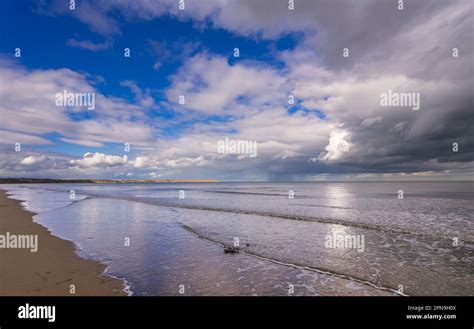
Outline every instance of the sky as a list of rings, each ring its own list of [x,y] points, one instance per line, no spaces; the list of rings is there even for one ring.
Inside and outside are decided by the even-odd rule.
[[[363,0],[359,1],[345,0],[129,0],[43,0],[39,1],[1,1],[0,9],[0,177],[147,179],[215,179],[227,181],[424,180],[473,180],[474,142],[474,42],[473,2],[468,0]],[[94,95],[94,110],[81,104],[57,105],[58,93]],[[217,145],[226,141],[238,145],[254,145],[256,150],[229,147],[222,153]],[[393,97],[406,97],[407,103],[382,103],[381,98],[389,94]]]

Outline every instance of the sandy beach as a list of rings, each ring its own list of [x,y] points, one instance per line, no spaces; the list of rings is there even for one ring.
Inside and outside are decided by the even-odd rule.
[[[37,252],[31,252],[31,249],[21,248],[0,248],[0,296],[32,296],[36,295],[49,296],[96,296],[125,295],[122,281],[103,275],[106,266],[97,262],[80,258],[75,252],[75,247],[73,243],[54,236],[44,227],[32,221],[33,214],[23,209],[19,201],[8,199],[4,191],[0,191],[0,235],[28,235],[37,236],[38,246]]]

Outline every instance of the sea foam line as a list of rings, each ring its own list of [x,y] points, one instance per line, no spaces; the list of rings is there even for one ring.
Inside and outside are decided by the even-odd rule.
[[[142,203],[160,207],[185,209],[218,212],[224,212],[247,215],[251,215],[292,220],[344,226],[349,227],[372,230],[382,232],[412,235],[431,238],[437,240],[441,239],[446,240],[452,240],[451,235],[435,234],[431,234],[424,232],[419,232],[398,227],[389,227],[375,224],[355,222],[346,220],[333,218],[326,218],[302,216],[286,214],[277,214],[254,210],[233,209],[202,206],[190,205],[186,205],[170,202],[172,203],[161,203],[155,198],[130,197],[126,196],[116,196],[104,195],[99,193],[95,193],[91,191],[78,191],[79,194],[87,196],[129,201]],[[474,240],[465,238],[458,241],[466,243],[474,243]],[[41,189],[58,192],[58,190],[43,188],[38,188]],[[30,188],[36,189],[33,187],[27,187]]]
[[[381,286],[366,280],[356,278],[348,275],[315,268],[282,261],[260,255],[242,250],[238,250],[235,252],[245,255],[259,259],[269,261],[273,263],[285,266],[308,270],[314,272],[333,276],[345,279],[369,286],[378,290],[389,291],[398,295],[406,297],[409,297],[409,295],[389,287]],[[183,224],[182,223],[182,227],[189,232],[195,235],[199,238],[206,241],[224,248],[229,247],[224,244],[201,235],[195,230],[187,225]]]

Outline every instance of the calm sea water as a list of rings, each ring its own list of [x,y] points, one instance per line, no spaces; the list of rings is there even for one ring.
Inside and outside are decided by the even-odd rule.
[[[56,235],[72,241],[77,245],[81,256],[98,260],[108,264],[107,274],[127,280],[134,295],[288,295],[397,295],[397,289],[408,295],[474,295],[474,187],[472,182],[410,182],[358,183],[231,183],[114,185],[74,184],[4,185],[13,198],[24,201],[24,207],[37,213],[34,220],[48,228]],[[364,237],[364,248],[328,248],[327,239],[335,235]],[[225,254],[223,246],[232,246],[236,237],[245,252],[240,254]],[[69,190],[75,190],[75,200],[70,199]],[[403,199],[398,198],[398,190],[403,190]],[[290,190],[294,191],[294,199],[288,197]]]

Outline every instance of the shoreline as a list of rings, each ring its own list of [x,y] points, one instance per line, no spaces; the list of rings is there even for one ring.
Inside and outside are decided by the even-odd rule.
[[[82,258],[76,253],[76,247],[72,241],[65,240],[54,235],[45,227],[33,221],[34,213],[24,210],[19,201],[8,198],[5,190],[0,190],[0,235],[10,234],[36,236],[38,243],[38,249],[35,253],[26,248],[0,248],[0,296],[127,296],[127,290],[126,282],[105,274],[107,266],[99,262]],[[75,289],[75,293],[71,293],[73,288]]]

